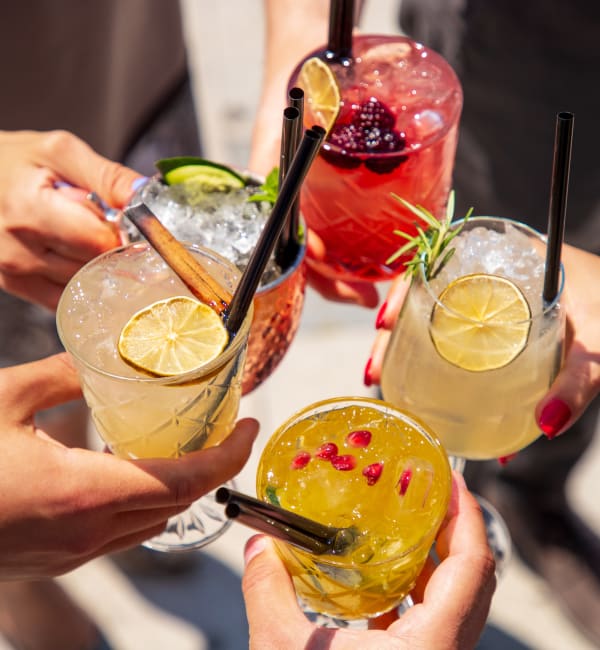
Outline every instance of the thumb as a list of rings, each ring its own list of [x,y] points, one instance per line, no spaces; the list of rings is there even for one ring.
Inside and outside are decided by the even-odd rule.
[[[81,390],[78,375],[67,353],[60,353],[35,362],[5,368],[0,370],[0,394],[2,394],[5,413],[18,422],[28,419],[37,411],[55,406],[81,397]]]
[[[291,579],[280,559],[270,538],[264,535],[258,535],[249,539],[244,550],[245,569],[242,586],[250,632],[251,648],[281,648],[306,647],[312,633],[312,626],[299,608]],[[277,624],[285,621],[285,625]]]

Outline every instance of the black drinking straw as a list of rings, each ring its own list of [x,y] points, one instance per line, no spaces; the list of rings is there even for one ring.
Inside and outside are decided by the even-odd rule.
[[[216,493],[216,501],[226,505],[225,514],[230,518],[235,519],[240,523],[297,546],[317,555],[328,553],[342,554],[351,548],[357,538],[357,534],[354,528],[338,528],[324,525],[290,511],[282,508],[227,488],[221,486]]]
[[[290,105],[284,111],[281,146],[279,174],[279,187],[281,187],[300,142],[302,130],[302,110],[295,106]],[[283,272],[293,264],[297,257],[300,245],[298,236],[299,218],[299,196],[293,203],[276,244],[275,251],[275,260]],[[303,97],[303,91],[296,89],[301,91]]]
[[[557,114],[556,122],[548,222],[548,234],[543,295],[543,299],[546,304],[551,304],[558,294],[559,290],[562,245],[564,236],[571,159],[572,141],[574,121],[574,114],[569,112],[561,112]]]
[[[283,227],[285,219],[300,189],[302,183],[319,149],[326,132],[320,127],[316,126],[304,132],[303,137],[285,178],[269,216],[233,296],[229,308],[226,320],[226,325],[230,334],[236,334],[240,327],[251,304],[262,275]]]
[[[328,41],[325,56],[326,60],[348,63],[352,58],[352,33],[354,25],[354,9],[355,5],[354,0],[331,0],[330,7]]]

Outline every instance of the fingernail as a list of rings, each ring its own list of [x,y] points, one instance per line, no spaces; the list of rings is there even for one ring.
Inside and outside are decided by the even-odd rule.
[[[364,381],[365,386],[369,387],[373,384],[371,374],[370,372],[372,363],[372,358],[369,358],[365,367],[364,372],[363,383]]]
[[[505,466],[512,460],[517,456],[517,453],[513,453],[506,456],[499,457],[497,460],[501,466]]]
[[[387,301],[384,301],[379,310],[376,318],[376,322],[375,325],[376,329],[380,329],[383,327],[384,323],[384,319],[386,310],[388,305]]]
[[[560,399],[553,399],[544,406],[539,417],[538,423],[540,428],[547,438],[551,440],[559,433],[571,417],[571,411],[568,405]]]
[[[136,192],[137,191],[147,183],[150,179],[148,177],[142,176],[144,177],[139,177],[134,180],[131,186],[132,191]]]
[[[263,534],[250,538],[246,544],[244,551],[244,562],[247,566],[253,558],[262,552],[263,552],[266,547],[266,538]]]

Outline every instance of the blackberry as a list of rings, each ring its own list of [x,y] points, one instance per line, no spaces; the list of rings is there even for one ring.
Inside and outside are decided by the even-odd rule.
[[[352,124],[336,124],[333,128],[321,152],[322,157],[328,162],[336,166],[348,169],[358,167],[361,163],[360,159],[349,155],[358,152],[365,151],[364,144],[364,137],[362,132]],[[328,145],[333,145],[339,149],[339,151],[332,150]]]
[[[364,151],[364,135],[362,131],[353,124],[340,124],[334,126],[329,137],[330,143],[349,153]]]
[[[368,101],[362,102],[355,113],[352,122],[354,125],[360,129],[368,130],[376,127],[382,130],[387,130],[392,129],[395,123],[395,118],[392,112],[385,104],[373,97],[371,97]]]

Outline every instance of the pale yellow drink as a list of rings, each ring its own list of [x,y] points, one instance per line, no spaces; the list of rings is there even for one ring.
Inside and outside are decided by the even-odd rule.
[[[413,587],[446,511],[450,494],[450,471],[446,455],[433,433],[418,420],[384,402],[367,398],[336,398],[314,404],[297,413],[274,433],[262,453],[257,474],[257,493],[259,497],[327,525],[356,528],[359,539],[347,555],[314,555],[277,540],[277,548],[291,575],[299,598],[310,610],[336,618],[353,619],[372,617],[389,610],[401,602]]]
[[[113,453],[122,457],[177,457],[189,451],[218,444],[231,432],[235,425],[241,394],[241,377],[252,310],[239,331],[217,358],[195,371],[170,377],[156,377],[137,370],[123,360],[116,347],[122,329],[134,313],[156,301],[175,296],[191,296],[190,291],[147,243],[138,243],[109,252],[93,260],[77,273],[66,287],[57,309],[57,325],[62,342],[73,358],[79,371],[85,398],[90,408],[96,428]],[[218,255],[202,248],[190,246],[190,250],[217,281],[231,293],[240,274],[233,265]]]
[[[454,256],[438,277],[428,282],[421,271],[413,280],[387,349],[383,366],[381,384],[384,398],[399,407],[417,412],[436,432],[449,454],[475,460],[504,457],[521,449],[541,435],[534,416],[536,403],[543,397],[560,368],[565,319],[564,310],[559,302],[560,294],[551,305],[543,305],[542,298],[545,245],[540,235],[523,224],[495,218],[471,218],[463,231],[452,243],[456,248]],[[499,367],[485,369],[478,368],[477,349],[452,350],[450,360],[439,352],[447,333],[437,327],[433,315],[451,311],[444,303],[443,291],[458,278],[469,275],[491,275],[510,279],[521,291],[530,309],[530,318],[513,322],[507,317],[501,328],[504,338],[490,339],[486,362]],[[474,325],[469,319],[456,317],[452,328],[454,333],[460,328],[468,329]],[[506,352],[510,344],[516,345],[513,352]],[[476,363],[469,367],[472,357]]]

